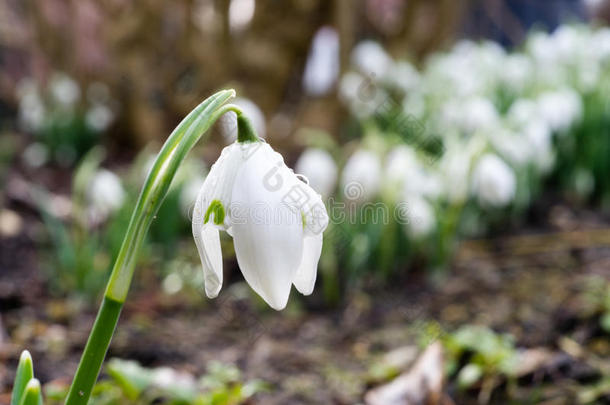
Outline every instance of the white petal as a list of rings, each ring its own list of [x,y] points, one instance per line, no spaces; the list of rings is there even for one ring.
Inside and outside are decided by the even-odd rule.
[[[325,205],[323,203],[321,197],[315,190],[305,183],[298,181],[292,188],[288,194],[285,203],[297,210],[301,211],[305,235],[309,236],[321,234],[327,227],[329,220]]]
[[[201,196],[202,200],[202,218],[205,217],[208,207],[212,201],[217,200],[221,202],[226,211],[230,201],[236,173],[241,165],[244,161],[243,154],[239,145],[235,143],[224,148],[219,158],[211,168],[209,173],[205,180],[203,187],[205,191]],[[223,222],[220,227],[224,229],[227,225]]]
[[[223,277],[222,262],[222,255],[218,228],[210,225],[206,225],[201,230],[201,244],[202,248],[198,248],[204,271],[204,280],[206,295],[210,298],[215,298],[218,294],[222,286]]]
[[[293,283],[299,292],[305,295],[310,295],[313,291],[316,279],[318,262],[321,254],[323,239],[322,232],[317,235],[304,237],[303,256],[295,277]]]
[[[232,232],[234,236],[235,249],[239,266],[247,282],[270,306],[277,310],[283,309],[287,303],[292,283],[302,258],[303,240],[303,225],[301,212],[290,207],[284,201],[288,192],[299,180],[284,164],[280,155],[276,153],[266,144],[262,144],[259,150],[248,159],[240,169],[236,177],[231,205],[232,219]]]
[[[213,298],[217,296],[222,286],[223,275],[222,266],[222,254],[220,245],[219,232],[218,228],[211,223],[203,224],[204,212],[204,198],[206,187],[205,182],[196,201],[193,212],[192,229],[193,235],[199,254],[202,264],[204,275],[204,279],[206,294],[209,298]]]

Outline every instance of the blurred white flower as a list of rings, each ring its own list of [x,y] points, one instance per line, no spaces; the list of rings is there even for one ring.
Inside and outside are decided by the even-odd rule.
[[[388,186],[390,188],[394,189],[404,183],[406,179],[419,165],[416,153],[410,146],[404,145],[400,145],[395,147],[387,154],[384,169],[384,175],[383,180]]]
[[[353,114],[361,119],[367,118],[375,113],[385,100],[389,99],[387,93],[371,79],[354,72],[349,72],[341,78],[339,89],[339,97],[345,104],[349,106],[350,110]]]
[[[392,59],[386,52],[380,44],[371,40],[365,40],[356,45],[352,52],[351,59],[353,65],[363,74],[368,76],[372,75],[376,78],[380,78],[384,76],[393,63]]]
[[[527,47],[528,50],[539,64],[550,65],[555,63],[557,58],[557,50],[551,38],[545,32],[536,32],[538,33],[531,34],[528,40]]]
[[[103,104],[94,104],[86,113],[85,119],[88,126],[95,131],[102,132],[108,129],[114,118],[114,114],[112,112],[109,107]]]
[[[610,28],[606,27],[599,30],[593,34],[590,42],[592,51],[593,49],[597,54],[601,62],[607,62],[607,59],[610,59]]]
[[[582,198],[588,198],[595,188],[595,178],[589,169],[581,168],[576,169],[572,180],[572,184],[575,192]]]
[[[152,370],[152,383],[156,386],[163,389],[169,389],[186,390],[188,391],[196,389],[196,380],[192,375],[186,372],[179,372],[167,367],[160,367]]]
[[[46,110],[37,85],[33,79],[24,79],[17,85],[17,96],[19,99],[19,121],[21,128],[27,131],[31,131],[36,132],[42,127],[45,117]]]
[[[119,209],[123,205],[126,195],[120,179],[116,174],[106,169],[100,169],[95,174],[89,184],[86,194],[91,216],[94,223],[101,222],[113,212]]]
[[[408,93],[416,88],[420,81],[420,76],[418,72],[412,64],[406,61],[399,61],[390,65],[383,79],[383,83],[393,88],[396,88],[400,90],[404,93]]]
[[[579,94],[573,90],[568,88],[544,93],[539,96],[538,101],[539,112],[541,116],[547,123],[552,130],[560,132],[565,131],[581,119],[583,110],[582,100]]]
[[[576,85],[578,89],[586,93],[596,90],[599,83],[602,72],[600,66],[600,64],[595,61],[585,60],[581,60],[577,69],[576,76]]]
[[[306,64],[303,77],[303,85],[307,94],[314,96],[323,96],[329,92],[336,82],[339,72],[339,39],[335,30],[330,27],[321,27],[314,36]]]
[[[516,53],[507,56],[502,67],[498,73],[501,79],[506,86],[513,91],[522,92],[532,78],[532,74],[533,68],[532,63],[529,58],[522,54]]]
[[[496,127],[499,122],[499,115],[493,103],[489,99],[482,97],[476,97],[469,100],[464,104],[464,108],[462,112],[462,127],[466,132],[471,133],[480,130],[490,130]]]
[[[504,207],[513,201],[516,191],[516,178],[514,172],[504,161],[494,154],[489,153],[482,156],[475,166],[473,173],[473,191],[482,206],[499,208]]]
[[[383,178],[384,182],[384,192],[390,196],[398,191],[405,195],[418,195],[432,198],[436,198],[442,193],[442,184],[439,177],[423,166],[414,149],[406,145],[399,145],[391,150],[387,155]]]
[[[448,137],[445,141],[445,152],[439,162],[439,174],[443,186],[443,190],[451,204],[460,204],[464,202],[468,196],[470,184],[470,177],[473,158],[479,154],[487,145],[487,140],[480,136],[476,136],[465,143],[458,138],[454,137]]]
[[[29,166],[33,168],[37,168],[42,166],[48,161],[49,157],[49,152],[47,147],[43,144],[38,142],[34,142],[27,146],[23,153],[23,159],[25,163]]]
[[[65,107],[71,107],[80,99],[80,86],[70,77],[63,73],[55,73],[51,78],[49,82],[49,88],[51,95],[55,101]]]
[[[531,148],[531,160],[541,173],[546,174],[552,169],[555,162],[555,156],[552,143],[552,132],[546,122],[540,119],[534,119],[525,125],[523,129],[523,133],[528,141]]]
[[[180,275],[174,272],[172,272],[163,279],[162,284],[162,289],[166,294],[171,295],[178,293],[183,287],[183,281]]]
[[[538,118],[538,106],[536,102],[529,99],[522,98],[515,100],[508,110],[506,117],[508,122],[518,127],[521,127],[527,125],[527,123],[533,120]]]
[[[179,199],[179,203],[181,212],[186,218],[190,218],[190,212],[194,205],[193,203],[196,199],[203,184],[205,177],[196,177],[186,180],[182,185],[180,192]]]
[[[426,104],[425,97],[422,93],[420,88],[420,92],[416,90],[408,92],[403,101],[403,114],[407,117],[412,117],[419,120],[423,118],[426,111]]]
[[[582,47],[587,46],[586,42],[582,41],[580,33],[577,29],[569,25],[562,25],[554,31],[551,37],[551,43],[556,53],[556,57],[565,62],[570,61],[570,62],[574,61],[574,57],[581,54]]]
[[[408,234],[415,238],[420,238],[428,235],[436,228],[436,217],[433,208],[427,200],[417,195],[408,194],[405,197],[403,202],[406,210],[407,217],[405,223]]]
[[[524,167],[533,159],[537,158],[527,138],[518,132],[505,128],[501,128],[496,131],[492,132],[489,138],[491,145],[497,150],[501,156],[507,160],[513,165],[517,167]]]
[[[185,218],[191,219],[191,212],[198,194],[208,173],[208,170],[204,163],[199,159],[187,157],[177,171],[171,186],[170,190],[178,190],[179,194],[179,204],[181,212]],[[147,165],[148,167],[146,175],[154,163],[154,156],[148,157]]]
[[[248,118],[256,131],[258,136],[262,138],[266,138],[266,122],[265,117],[262,111],[255,103],[248,99],[239,97],[234,99],[232,103],[238,106],[242,110],[244,115]],[[227,143],[233,143],[237,138],[237,118],[235,112],[229,112],[221,116],[219,120],[221,133]]]
[[[467,155],[456,146],[447,150],[441,159],[439,165],[443,183],[443,187],[447,195],[448,200],[453,204],[458,204],[466,200],[468,193],[468,181],[471,162],[471,157]]]
[[[343,188],[343,192],[347,200],[362,202],[370,201],[378,192],[380,188],[381,174],[381,163],[379,157],[372,152],[362,149],[355,152],[348,160],[343,170],[341,178],[341,184]]]
[[[255,0],[231,0],[229,7],[229,24],[231,32],[238,32],[244,30],[250,23],[254,15],[256,3]]]
[[[325,199],[332,195],[337,182],[338,170],[336,163],[330,154],[326,150],[315,148],[309,148],[302,153],[297,162],[295,167],[295,171],[305,176],[309,181],[309,185]]]

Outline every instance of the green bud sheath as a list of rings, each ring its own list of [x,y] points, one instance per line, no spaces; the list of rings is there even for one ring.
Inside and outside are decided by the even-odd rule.
[[[254,142],[259,142],[260,140],[258,136],[249,119],[242,114],[237,114],[237,118],[238,132],[237,140],[239,143]]]

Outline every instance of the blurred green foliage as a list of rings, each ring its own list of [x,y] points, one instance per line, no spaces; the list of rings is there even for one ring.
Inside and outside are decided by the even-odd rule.
[[[259,380],[244,381],[238,368],[233,365],[216,362],[212,362],[208,365],[206,374],[198,378],[189,373],[177,371],[169,367],[149,368],[141,366],[137,362],[117,359],[111,359],[106,366],[107,377],[96,384],[89,403],[93,405],[138,404],[204,405],[236,405],[243,404],[255,394],[269,390],[267,384]],[[45,387],[45,393],[49,404],[58,404],[62,402],[67,392],[65,388],[50,384]]]

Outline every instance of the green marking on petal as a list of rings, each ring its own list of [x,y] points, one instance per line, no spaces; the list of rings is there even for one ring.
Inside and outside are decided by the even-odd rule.
[[[303,230],[305,230],[306,226],[306,217],[304,212],[301,212],[302,222]]]
[[[225,214],[224,206],[220,200],[213,200],[210,204],[205,214],[204,219],[204,224],[207,224],[210,218],[210,215],[213,214],[214,216],[214,224],[219,225],[224,222]]]

